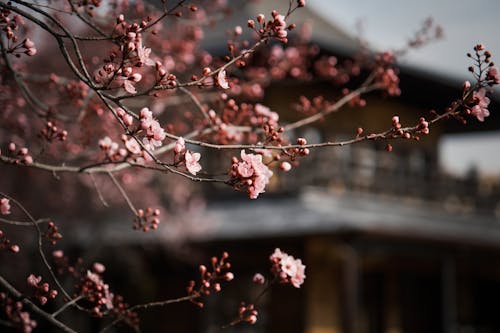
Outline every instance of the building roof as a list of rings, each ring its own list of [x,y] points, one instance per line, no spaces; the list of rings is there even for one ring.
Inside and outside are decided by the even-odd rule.
[[[90,246],[95,243],[116,244],[144,244],[161,243],[181,239],[197,242],[290,237],[304,237],[318,235],[331,235],[356,234],[408,238],[425,241],[432,241],[494,247],[500,246],[500,219],[472,214],[446,212],[443,208],[429,203],[350,192],[340,193],[332,193],[325,189],[307,188],[299,196],[275,198],[263,196],[257,200],[229,200],[211,204],[207,209],[196,214],[189,214],[189,219],[183,221],[182,227],[170,225],[168,220],[156,231],[145,233],[131,233],[123,219],[117,219],[112,223],[96,225],[82,224],[83,229],[79,229],[73,237],[79,238],[82,244]]]

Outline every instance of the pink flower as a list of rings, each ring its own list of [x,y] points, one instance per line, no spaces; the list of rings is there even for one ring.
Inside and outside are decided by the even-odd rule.
[[[499,70],[497,67],[489,67],[486,78],[487,80],[491,81],[491,83],[490,85],[498,84],[500,83],[500,79]]]
[[[240,163],[239,163],[237,168],[238,174],[242,177],[247,178],[251,177],[254,173],[254,171],[251,164],[246,162],[242,162]]]
[[[140,146],[135,139],[131,138],[132,139],[127,139],[125,142],[125,146],[128,151],[132,154],[140,154],[141,152],[141,148]]]
[[[253,170],[252,175],[252,184],[248,187],[249,197],[252,199],[256,199],[260,193],[265,192],[265,187],[269,182],[269,180],[273,173],[262,161],[262,156],[253,154],[246,154],[243,149],[241,152],[241,158],[243,162],[240,162],[238,166],[238,171],[242,177],[241,170],[248,173],[250,173],[248,169],[250,165]],[[243,166],[240,164],[247,164]]]
[[[7,215],[11,213],[10,210],[11,206],[10,205],[9,199],[5,198],[1,198],[3,199],[0,199],[0,213],[3,215]]]
[[[166,136],[164,129],[160,125],[157,120],[153,119],[152,112],[147,108],[143,108],[140,112],[141,128],[145,130],[147,135],[143,140],[144,145],[149,149],[153,151],[155,147],[161,147],[162,143]]]
[[[265,192],[265,187],[269,182],[269,180],[273,173],[262,161],[262,156],[257,154],[246,154],[243,149],[241,152],[241,157],[242,161],[238,161],[235,157],[235,161],[233,165],[234,175],[235,178],[239,178],[241,185],[246,187],[250,198],[252,199],[256,199],[260,193]]]
[[[472,107],[471,110],[472,115],[476,116],[477,119],[482,122],[483,122],[486,116],[487,118],[490,114],[488,109],[487,108],[490,102],[490,100],[486,95],[486,91],[483,87],[478,91],[474,91],[473,96],[474,100],[477,104]]]
[[[186,166],[187,170],[193,175],[196,175],[202,168],[200,164],[197,162],[199,161],[201,157],[200,153],[194,152],[193,153],[188,150],[185,154],[185,158]]]
[[[139,59],[139,66],[147,65],[149,66],[153,66],[156,64],[155,63],[151,58],[150,60],[151,49],[143,46],[141,46],[135,51],[137,51],[137,55]]]
[[[285,161],[280,164],[280,169],[284,171],[285,172],[286,172],[290,171],[292,167],[290,163]]]
[[[101,274],[105,271],[105,266],[102,264],[98,262],[97,262],[93,264],[93,268],[96,273]]]
[[[223,70],[220,70],[217,76],[217,82],[222,89],[229,89],[229,84],[226,78],[226,72],[223,68]]]
[[[185,140],[181,137],[179,137],[175,144],[173,149],[176,154],[179,154],[185,150]]]
[[[294,287],[299,288],[304,283],[305,279],[305,265],[303,265],[301,259],[296,259],[295,264],[296,270],[294,275],[290,277],[290,281]]]
[[[258,284],[264,284],[265,282],[265,277],[261,274],[260,273],[256,273],[253,278],[253,283]]]
[[[303,265],[301,259],[295,259],[294,257],[283,252],[277,247],[274,252],[270,257],[270,260],[272,264],[271,270],[275,277],[279,278],[280,282],[286,284],[291,284],[295,287],[299,289],[305,280],[305,265]]]

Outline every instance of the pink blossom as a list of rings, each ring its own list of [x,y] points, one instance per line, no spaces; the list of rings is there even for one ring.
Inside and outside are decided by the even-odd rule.
[[[166,136],[164,129],[160,125],[157,120],[153,119],[152,112],[147,108],[143,108],[140,112],[141,128],[145,130],[147,135],[143,140],[144,145],[149,149],[153,151],[155,147],[161,147],[162,143]]]
[[[260,193],[265,192],[265,187],[269,182],[269,180],[273,173],[262,161],[262,156],[253,154],[246,154],[244,150],[241,150],[241,156],[242,162],[238,162],[238,172],[241,176],[245,178],[252,177],[252,182],[248,187],[249,197],[252,199],[256,199]],[[253,172],[250,170],[253,169]]]
[[[296,269],[295,273],[290,279],[291,282],[294,287],[299,288],[304,283],[305,279],[305,265],[303,265],[301,259],[296,259],[295,264]]]
[[[185,140],[181,137],[179,137],[175,144],[173,149],[176,154],[179,154],[185,150]]]
[[[239,163],[237,168],[238,174],[242,177],[247,178],[251,177],[254,173],[254,171],[251,164],[247,162],[242,162],[240,163]]]
[[[265,277],[261,274],[260,273],[256,273],[253,278],[253,283],[258,284],[264,284],[265,282]]]
[[[285,161],[280,164],[280,169],[284,171],[285,172],[286,172],[290,171],[292,167],[290,163]]]
[[[303,265],[301,259],[295,259],[294,257],[283,252],[277,247],[274,252],[270,257],[270,262],[271,260],[273,266],[271,270],[276,277],[279,278],[280,282],[286,284],[291,284],[298,289],[303,283],[305,279],[305,265]]]
[[[105,270],[105,266],[102,264],[98,262],[97,262],[93,264],[93,268],[96,273],[102,274]]]
[[[487,80],[491,81],[491,83],[490,85],[498,84],[500,83],[500,79],[499,70],[497,67],[489,67],[486,78]]]
[[[136,51],[137,51],[137,55],[139,59],[139,66],[147,65],[148,66],[153,66],[156,64],[155,63],[151,58],[150,60],[151,48],[147,48],[143,46],[139,46]]]
[[[197,162],[201,159],[201,154],[196,152],[190,152],[189,150],[185,152],[185,157],[186,167],[188,170],[192,175],[196,175],[202,168],[200,164]]]
[[[3,199],[0,199],[0,213],[3,215],[7,215],[11,213],[10,210],[11,206],[10,205],[9,199],[5,198],[1,198]]]
[[[87,271],[86,278],[94,284],[96,289],[100,291],[103,295],[103,296],[99,301],[100,304],[104,304],[108,310],[114,309],[113,308],[113,300],[114,296],[109,290],[109,286],[103,282],[102,278],[97,274],[90,271]]]
[[[135,139],[132,138],[125,141],[125,146],[127,149],[131,154],[140,154],[141,152],[141,148],[140,146]]]
[[[483,87],[478,91],[474,91],[473,96],[474,99],[477,104],[472,107],[471,110],[472,115],[476,116],[477,119],[482,122],[483,122],[486,116],[487,118],[490,114],[488,109],[487,108],[490,102],[490,100],[486,95],[486,91]]]
[[[223,70],[220,70],[217,76],[217,82],[222,89],[229,89],[229,84],[226,78],[226,71],[222,69]]]
[[[39,283],[41,282],[42,278],[41,276],[36,277],[32,274],[30,274],[27,279],[27,283],[31,286],[34,287],[38,287]]]

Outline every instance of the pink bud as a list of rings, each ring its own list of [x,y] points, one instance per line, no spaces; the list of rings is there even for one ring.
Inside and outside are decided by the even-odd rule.
[[[265,282],[265,277],[261,274],[260,273],[256,273],[253,278],[253,283],[258,284],[264,284]]]
[[[285,172],[286,172],[290,171],[292,167],[290,163],[288,162],[282,162],[280,165],[280,169]]]

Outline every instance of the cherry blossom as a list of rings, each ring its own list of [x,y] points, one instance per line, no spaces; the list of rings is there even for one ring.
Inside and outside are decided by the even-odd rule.
[[[181,137],[179,137],[175,144],[173,149],[176,154],[179,154],[185,150],[185,140]]]
[[[220,70],[217,76],[217,82],[219,86],[223,89],[229,89],[230,87],[226,77],[226,72],[223,68],[222,70]]]
[[[489,116],[490,114],[489,110],[487,108],[490,102],[490,100],[486,95],[486,91],[483,87],[478,91],[474,91],[473,96],[473,98],[476,104],[471,109],[471,114],[475,116],[479,121],[483,122],[485,118]]]
[[[3,199],[0,199],[0,213],[3,215],[7,215],[11,213],[10,211],[10,207],[11,208],[9,199],[5,198],[1,198]]]
[[[301,259],[296,259],[292,256],[288,255],[287,253],[283,252],[277,247],[274,252],[270,257],[270,260],[272,264],[271,270],[275,277],[279,279],[280,283],[289,284],[293,285],[296,288],[300,288],[306,278],[305,273],[305,265],[303,265]]]
[[[256,154],[248,154],[243,150],[241,150],[241,157],[242,161],[235,161],[234,168],[236,172],[235,176],[241,179],[243,182],[247,184],[247,191],[251,199],[256,199],[259,195],[261,193],[265,192],[265,187],[269,182],[270,177],[272,177],[273,173],[262,161],[262,155]]]
[[[489,67],[486,78],[486,80],[490,81],[490,85],[499,84],[500,84],[500,79],[499,70],[498,68],[493,66],[494,67]]]
[[[155,150],[155,147],[161,147],[162,143],[166,136],[164,129],[160,125],[157,120],[153,119],[152,112],[147,108],[143,108],[140,112],[141,128],[145,130],[147,135],[143,138],[143,142],[146,147],[151,150]]]
[[[201,154],[196,152],[192,152],[188,150],[185,154],[186,169],[193,175],[196,175],[202,168],[200,164],[197,162],[201,159]]]

